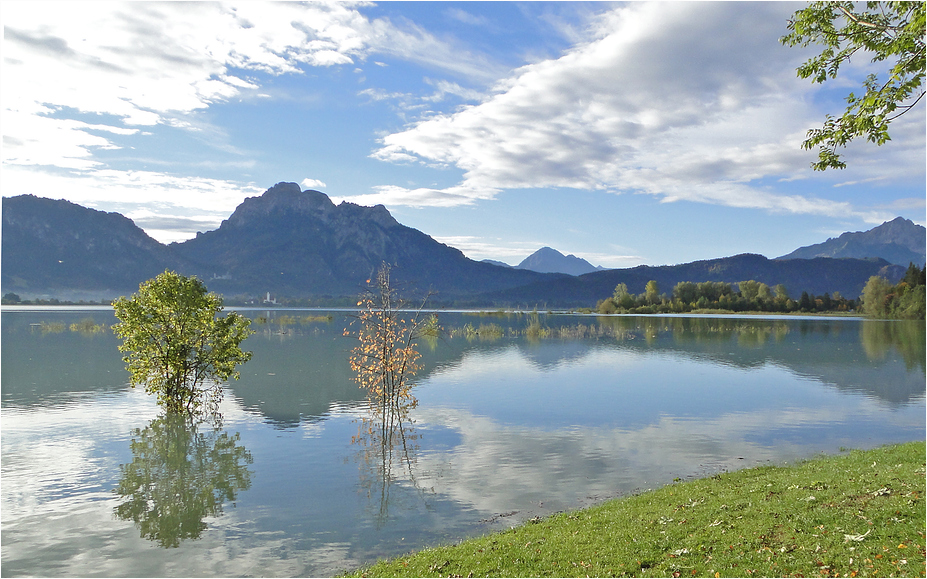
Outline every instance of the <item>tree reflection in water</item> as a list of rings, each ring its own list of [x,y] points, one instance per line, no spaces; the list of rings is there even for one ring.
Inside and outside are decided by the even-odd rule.
[[[870,360],[883,360],[893,348],[897,349],[904,361],[906,368],[911,371],[918,367],[923,373],[927,356],[925,352],[925,326],[923,321],[891,320],[865,320],[862,325],[860,336],[863,347]]]
[[[361,466],[360,485],[366,490],[368,498],[376,503],[375,516],[378,528],[385,523],[389,517],[389,508],[408,496],[406,493],[392,493],[393,485],[405,481],[411,483],[411,487],[420,493],[415,474],[417,459],[419,433],[415,431],[414,425],[408,415],[409,407],[385,408],[372,404],[369,415],[362,419],[358,434],[352,438],[352,443],[360,446],[357,456]]]
[[[240,434],[228,435],[217,421],[208,427],[183,414],[168,413],[151,421],[146,428],[134,430],[131,445],[133,460],[130,464],[120,465],[121,478],[114,492],[125,500],[113,510],[118,519],[133,521],[144,538],[157,542],[159,546],[167,548],[178,546],[185,539],[197,539],[206,528],[205,517],[222,515],[224,502],[236,500],[238,492],[250,488],[252,471],[246,466],[253,462],[250,452],[239,444]]]

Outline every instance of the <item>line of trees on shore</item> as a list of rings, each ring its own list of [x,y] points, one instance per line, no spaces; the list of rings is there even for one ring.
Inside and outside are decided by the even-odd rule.
[[[857,300],[845,298],[837,292],[832,295],[826,292],[819,297],[804,291],[797,300],[790,297],[784,285],[780,284],[771,287],[765,283],[749,280],[736,283],[718,282],[678,282],[670,294],[661,293],[656,281],[652,280],[646,284],[644,294],[631,294],[624,283],[616,285],[613,295],[597,302],[596,310],[602,314],[619,313],[646,314],[653,313],[685,313],[700,310],[721,310],[737,312],[755,311],[789,313],[800,312],[853,312],[858,306]]]
[[[925,271],[912,263],[901,281],[896,286],[876,275],[870,278],[859,300],[844,297],[837,292],[816,296],[804,291],[798,299],[791,298],[783,284],[772,286],[752,280],[735,283],[719,282],[678,282],[670,293],[661,293],[656,281],[648,281],[642,294],[631,294],[624,282],[617,285],[612,296],[600,300],[596,306],[596,311],[603,314],[624,313],[636,314],[679,313],[719,310],[735,312],[750,311],[784,313],[861,312],[870,317],[888,319],[925,319]]]
[[[77,301],[61,300],[57,298],[37,298],[32,300],[28,299],[23,299],[17,294],[13,292],[9,292],[0,297],[0,304],[5,305],[102,305],[107,306],[112,304],[112,299],[96,301],[90,300],[81,300]]]

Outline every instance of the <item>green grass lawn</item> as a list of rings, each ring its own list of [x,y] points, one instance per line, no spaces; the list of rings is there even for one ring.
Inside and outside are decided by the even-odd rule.
[[[379,563],[355,572],[353,576],[381,577],[471,577],[489,576],[522,577],[610,576],[733,577],[790,576],[829,577],[925,577],[925,442],[914,442],[805,461],[792,466],[752,468],[682,483],[615,500],[588,509],[529,522],[517,528],[468,540],[456,545],[432,548]]]

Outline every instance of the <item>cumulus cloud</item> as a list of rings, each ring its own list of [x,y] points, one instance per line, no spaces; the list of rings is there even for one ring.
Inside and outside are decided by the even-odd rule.
[[[517,188],[568,188],[651,194],[667,202],[682,200],[793,213],[852,214],[853,207],[775,191],[755,184],[765,178],[791,179],[807,175],[813,154],[800,149],[807,128],[818,125],[823,116],[808,96],[815,88],[795,76],[795,68],[808,54],[781,46],[778,41],[793,7],[774,3],[732,5],[725,3],[632,3],[601,15],[586,34],[592,37],[559,57],[524,66],[496,85],[492,96],[456,112],[432,116],[384,137],[372,157],[389,162],[420,162],[455,167],[464,171],[463,182],[449,190],[404,190],[393,186],[380,192],[394,203],[447,205],[450,198],[462,205],[488,197],[483,192]],[[920,165],[900,167],[894,175],[923,175],[923,134],[905,140],[901,156],[920,153]],[[887,170],[875,163],[849,171],[849,176]]]
[[[37,7],[24,1],[4,6],[3,73],[2,107],[3,111],[4,165],[37,166],[84,170],[102,166],[94,152],[123,147],[114,136],[136,135],[144,128],[160,124],[194,130],[203,128],[190,120],[190,115],[231,98],[262,94],[255,74],[302,74],[306,67],[326,67],[361,62],[373,53],[388,54],[439,69],[485,79],[493,67],[483,58],[458,50],[410,23],[401,28],[385,19],[368,19],[352,3],[245,3],[239,6],[209,3],[105,3],[88,10],[86,5],[70,2],[49,2]]]
[[[76,189],[91,187],[106,197],[131,186],[135,191],[129,202],[151,196],[132,184],[143,181],[155,192],[197,189],[200,201],[174,194],[166,198],[178,203],[199,205],[216,200],[214,186],[201,179],[183,179],[194,184],[179,185],[170,175],[139,172],[116,175],[97,153],[127,147],[125,137],[144,136],[157,125],[210,134],[209,145],[224,152],[242,155],[223,143],[223,138],[193,115],[228,99],[266,96],[258,78],[262,75],[303,74],[307,68],[358,64],[372,54],[386,54],[470,78],[488,79],[499,72],[487,59],[450,45],[408,22],[399,27],[386,19],[370,19],[359,12],[357,3],[245,3],[237,6],[214,3],[102,3],[90,9],[82,3],[52,2],[37,5],[20,1],[4,7],[2,90],[4,168],[21,168],[2,178],[4,193],[23,191],[19,179],[30,166],[33,177],[44,170],[43,181],[62,181],[61,169],[73,171]],[[226,183],[221,186],[237,198],[251,185]]]
[[[300,182],[301,186],[305,189],[324,189],[327,187],[326,183],[316,179],[309,178],[305,178]]]
[[[227,5],[208,3],[104,4],[91,11],[79,3],[45,3],[40,10],[27,3],[15,3],[5,7],[3,109],[22,115],[46,117],[63,105],[77,112],[109,115],[113,124],[136,126],[162,123],[179,114],[192,112],[260,87],[247,73],[257,71],[274,75],[303,73],[303,66],[333,66],[363,60],[372,52],[387,53],[440,68],[485,77],[484,59],[453,53],[453,49],[417,27],[397,28],[387,20],[369,20],[348,3],[291,3]],[[33,163],[32,157],[16,154],[10,162]],[[3,133],[15,136],[24,132],[6,126]],[[75,144],[85,149],[97,145],[94,141]]]

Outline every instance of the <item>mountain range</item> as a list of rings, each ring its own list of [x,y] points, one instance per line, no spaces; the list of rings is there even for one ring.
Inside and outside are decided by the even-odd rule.
[[[838,292],[845,297],[857,298],[870,277],[877,274],[896,284],[907,269],[880,258],[828,258],[773,260],[757,254],[743,254],[734,256],[667,266],[639,266],[632,268],[605,270],[577,276],[567,276],[526,286],[492,292],[482,297],[493,303],[518,303],[530,305],[543,295],[542,303],[557,306],[579,303],[589,304],[611,295],[618,283],[625,283],[630,293],[643,294],[647,281],[657,281],[658,292],[671,294],[673,287],[681,281],[710,281],[734,283],[747,280],[754,280],[772,286],[779,284],[785,285],[790,296],[796,298],[804,291],[816,295]]]
[[[2,291],[28,295],[53,295],[62,299],[104,299],[136,291],[139,283],[169,268],[185,275],[197,275],[215,292],[237,297],[260,296],[312,297],[323,300],[358,295],[383,261],[394,265],[391,278],[399,286],[440,293],[450,300],[484,291],[497,291],[545,279],[544,274],[495,266],[467,259],[459,250],[440,243],[417,230],[398,224],[383,206],[364,207],[345,202],[336,206],[323,192],[303,190],[295,183],[279,183],[258,197],[247,198],[219,228],[178,244],[161,245],[124,216],[85,208],[63,200],[55,201],[28,195],[3,199],[2,262]]]
[[[260,196],[245,199],[218,228],[181,243],[160,244],[123,215],[94,210],[65,201],[26,195],[2,199],[2,293],[14,292],[26,299],[55,297],[64,300],[101,300],[135,292],[139,283],[167,269],[202,278],[211,290],[225,295],[232,304],[272,296],[291,303],[318,304],[347,303],[366,287],[366,282],[384,261],[393,265],[392,278],[398,287],[423,296],[430,292],[432,305],[490,306],[544,303],[548,307],[593,306],[596,300],[611,294],[617,283],[626,283],[630,291],[640,293],[648,280],[656,279],[662,292],[669,292],[678,281],[742,281],[748,279],[786,285],[791,294],[835,292],[855,298],[871,275],[882,275],[894,283],[903,275],[906,264],[893,264],[877,255],[860,258],[769,259],[755,254],[670,266],[601,270],[575,275],[533,271],[527,267],[546,267],[544,260],[596,269],[586,261],[544,247],[516,268],[471,260],[458,250],[438,242],[422,232],[398,223],[384,206],[366,207],[345,202],[335,205],[323,192],[301,189],[296,183],[279,183]],[[878,231],[883,246],[899,243],[913,223],[894,220],[890,232]],[[864,235],[851,241],[869,242]],[[923,255],[924,234],[919,234]]]
[[[877,256],[897,265],[907,266],[910,262],[923,267],[927,258],[925,250],[925,240],[927,229],[901,217],[896,218],[866,232],[847,232],[836,238],[831,238],[822,243],[800,248],[777,259],[810,259],[820,257],[843,258],[864,258]]]

